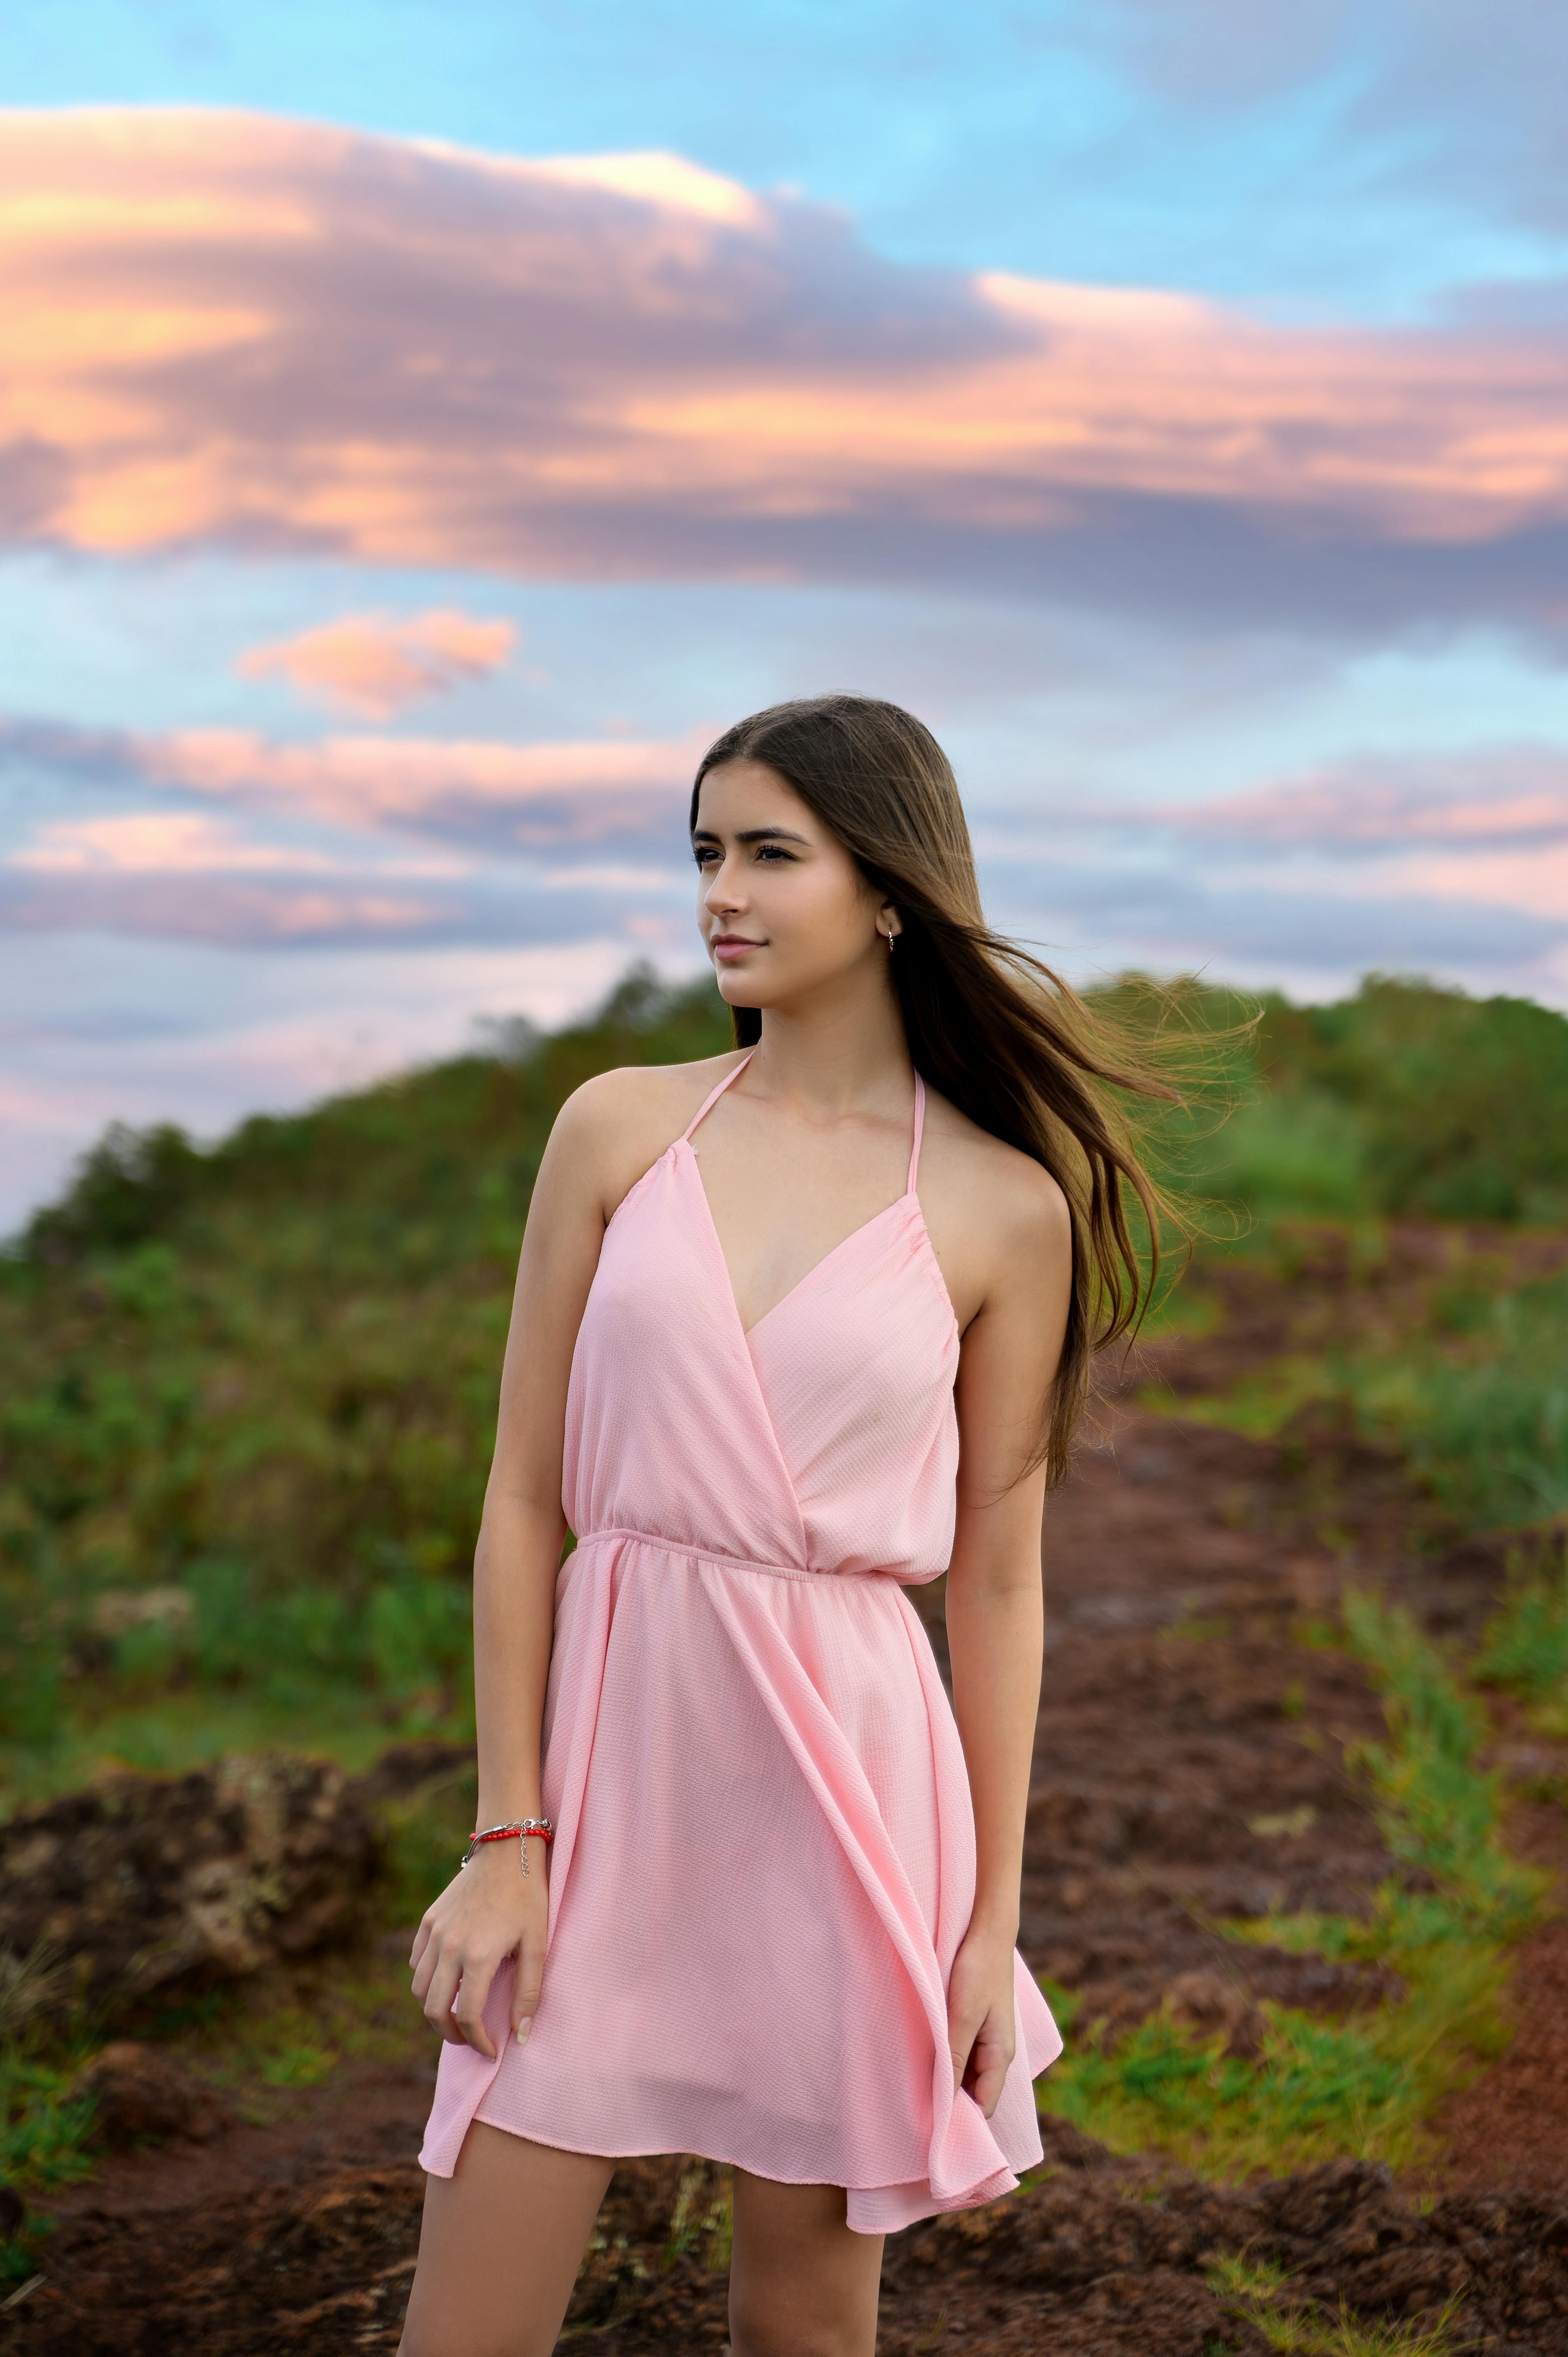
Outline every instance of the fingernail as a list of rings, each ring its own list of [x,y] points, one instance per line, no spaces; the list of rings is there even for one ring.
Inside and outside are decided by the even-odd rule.
[[[532,2025],[531,2020],[524,2020],[518,2028],[516,2033],[516,2042],[520,2045],[526,2043]]]

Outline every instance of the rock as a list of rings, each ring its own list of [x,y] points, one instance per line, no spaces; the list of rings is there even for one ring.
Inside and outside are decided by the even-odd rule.
[[[0,1975],[18,1994],[33,1989],[32,2012],[45,2014],[74,2000],[113,2010],[157,1990],[213,1985],[318,1947],[354,1930],[375,1864],[371,1825],[344,1771],[333,1763],[277,1754],[236,1758],[172,1779],[118,1772],[82,1792],[18,1813],[0,1827]],[[58,1970],[32,1971],[30,1959],[59,1960]]]
[[[115,2150],[144,2140],[162,2140],[177,2136],[206,2142],[230,2124],[235,2115],[228,2100],[158,2049],[133,2040],[108,2044],[80,2073],[71,2090],[75,2095],[91,2094],[95,2100],[94,2139]]]

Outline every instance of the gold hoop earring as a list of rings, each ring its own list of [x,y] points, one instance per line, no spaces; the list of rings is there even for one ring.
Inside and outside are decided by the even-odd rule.
[[[889,954],[892,955],[894,950],[895,937],[893,931],[889,931],[886,937]]]

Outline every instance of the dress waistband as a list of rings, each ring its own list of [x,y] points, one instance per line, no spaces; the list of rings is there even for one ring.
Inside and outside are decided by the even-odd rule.
[[[579,1534],[576,1551],[596,1543],[621,1540],[632,1541],[682,1558],[711,1563],[722,1568],[800,1581],[875,1583],[905,1586],[892,1571],[850,1572],[825,1572],[797,1565],[788,1565],[742,1557],[629,1526],[607,1526]]]

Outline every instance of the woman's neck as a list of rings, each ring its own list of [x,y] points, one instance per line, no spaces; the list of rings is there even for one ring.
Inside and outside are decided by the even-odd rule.
[[[875,968],[863,981],[838,979],[830,990],[762,1012],[761,1038],[744,1081],[766,1094],[797,1103],[804,1112],[827,1119],[889,1099],[901,1104],[911,1088],[913,1070],[900,1010],[886,976]]]

